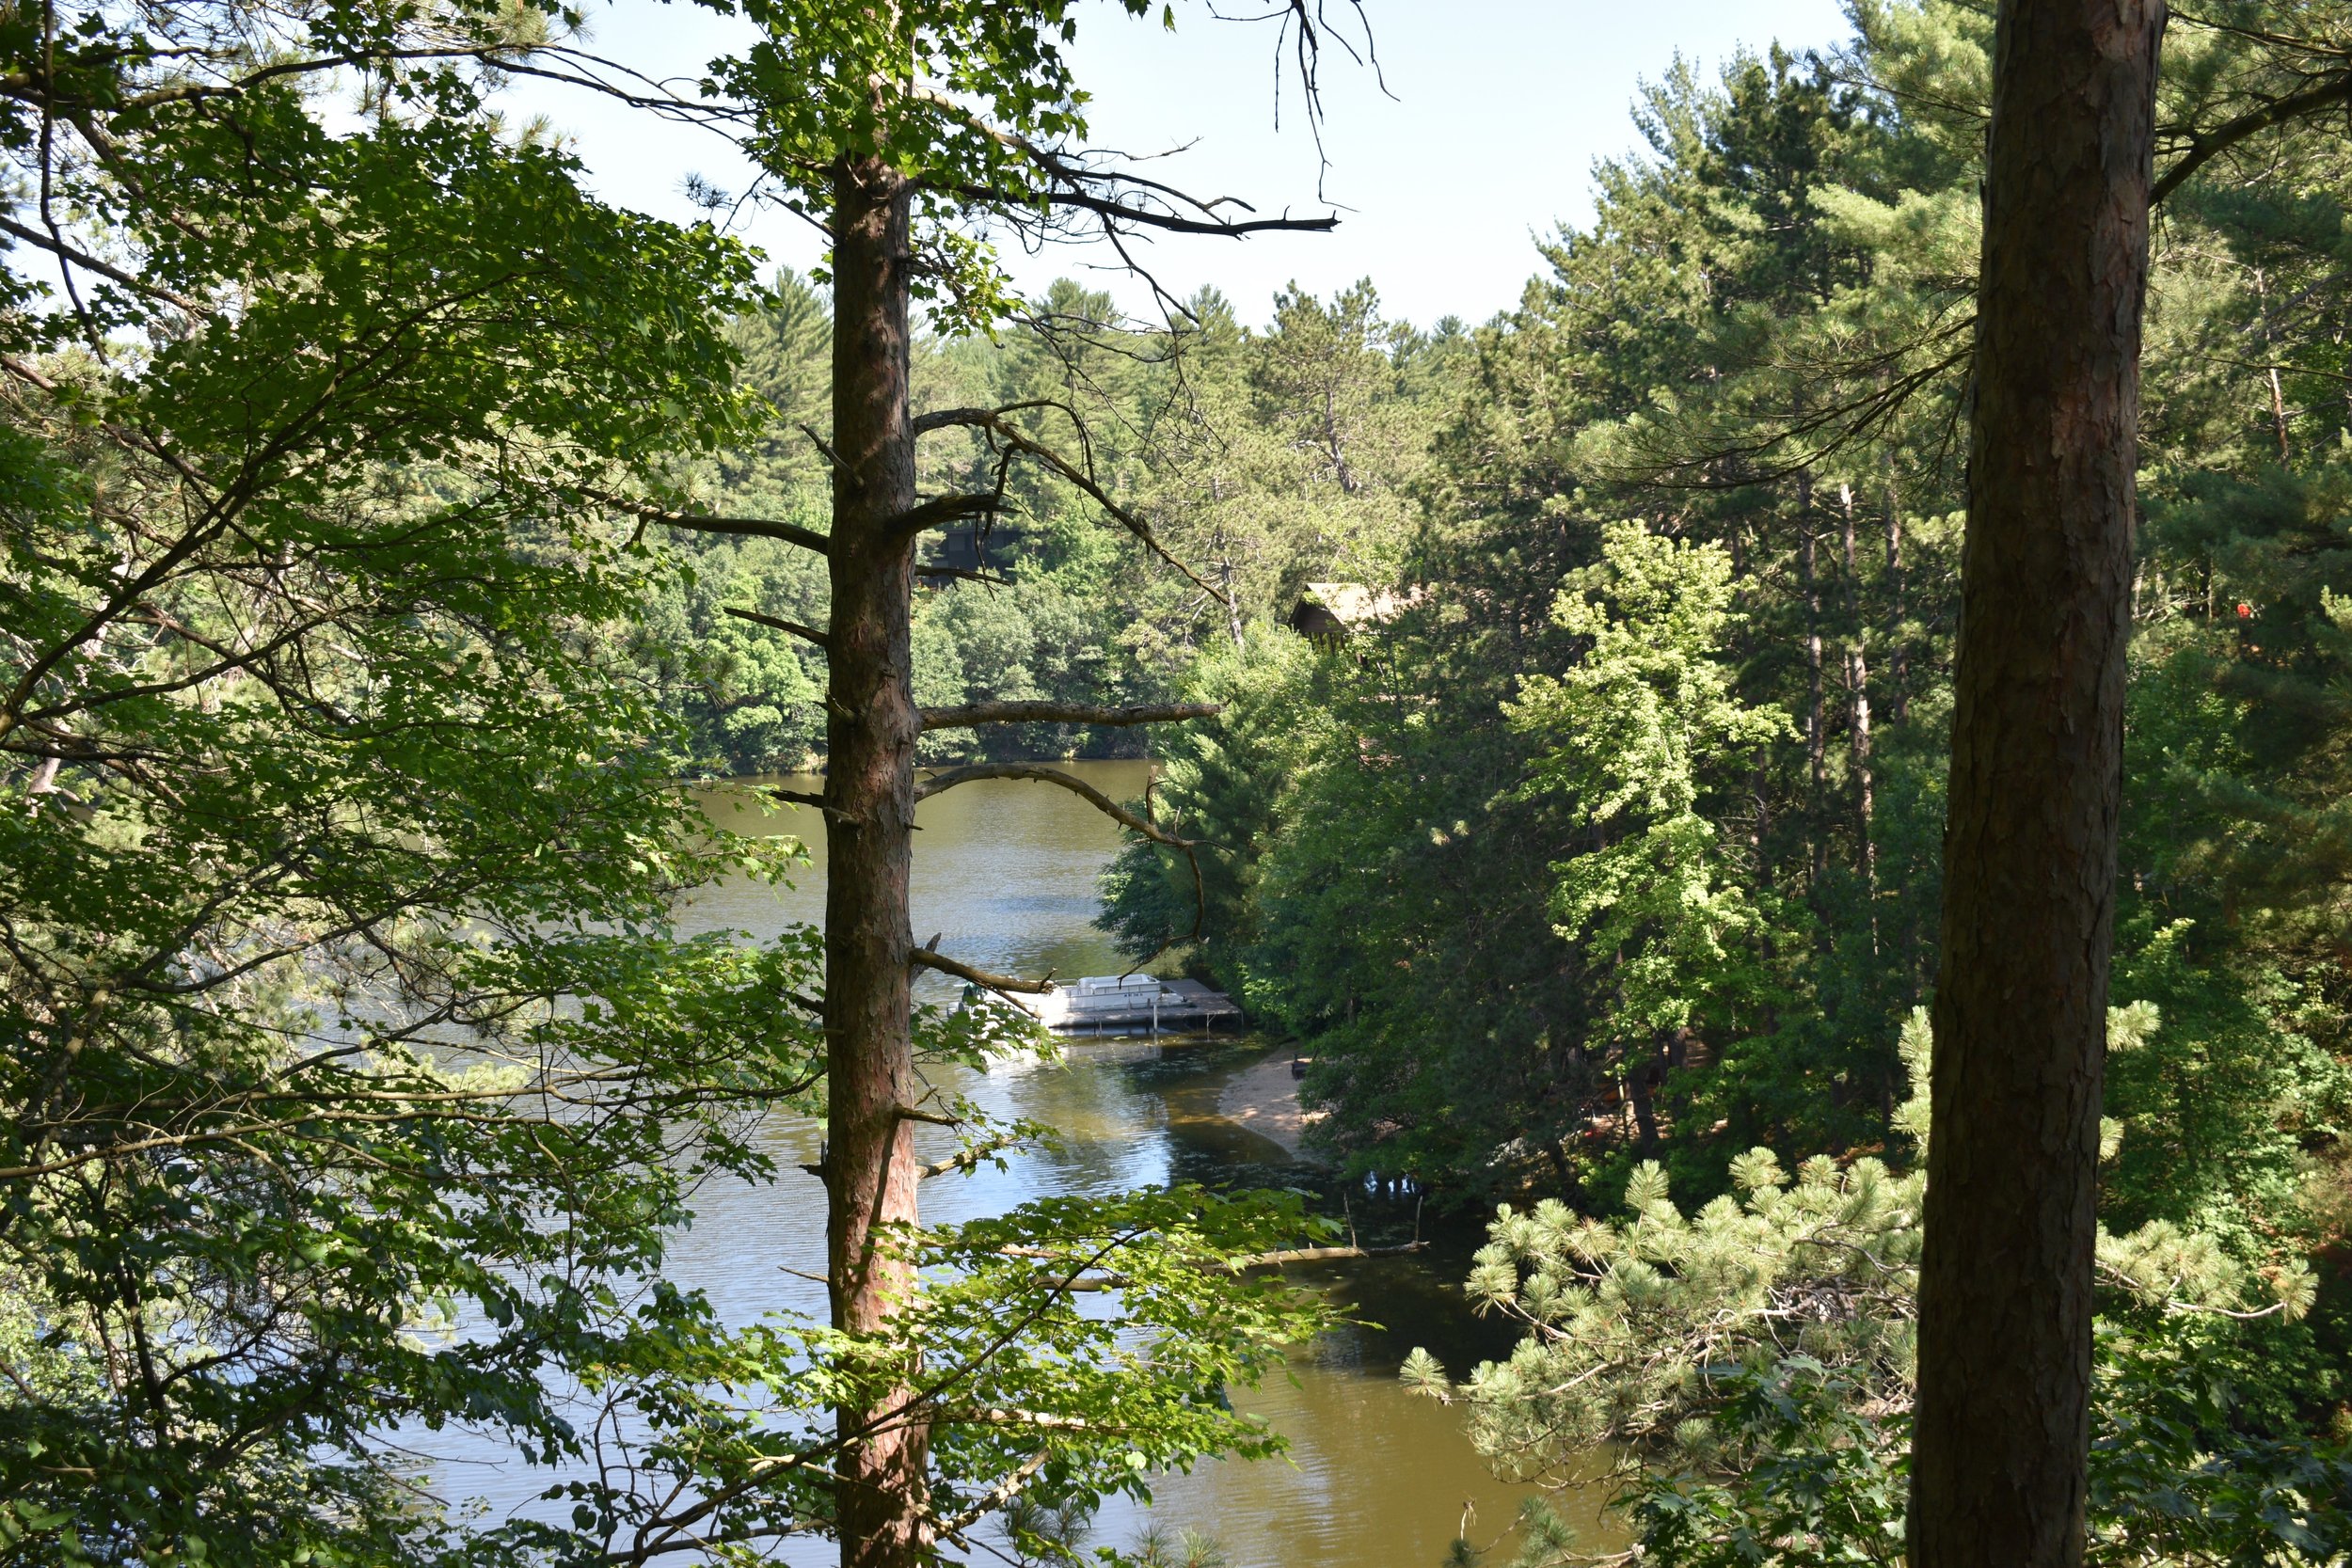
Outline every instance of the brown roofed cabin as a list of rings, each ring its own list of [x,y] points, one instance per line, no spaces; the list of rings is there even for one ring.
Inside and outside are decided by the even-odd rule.
[[[1375,590],[1359,583],[1335,582],[1309,582],[1287,619],[1287,625],[1297,633],[1311,640],[1332,642],[1343,641],[1359,633],[1376,628],[1394,619],[1411,601],[1385,588]]]

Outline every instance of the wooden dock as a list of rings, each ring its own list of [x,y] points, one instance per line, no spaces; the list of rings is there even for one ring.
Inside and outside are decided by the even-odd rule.
[[[1194,980],[1136,975],[1094,976],[1061,985],[1043,994],[1022,994],[1002,998],[1030,1014],[1055,1034],[1079,1037],[1209,1033],[1227,1022],[1238,1029],[1244,1010],[1228,996]]]

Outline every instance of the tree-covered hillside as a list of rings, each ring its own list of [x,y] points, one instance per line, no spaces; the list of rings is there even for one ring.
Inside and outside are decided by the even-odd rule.
[[[1190,302],[1170,334],[1124,321],[1105,296],[1062,282],[994,339],[925,340],[915,360],[917,408],[1013,407],[1039,436],[1082,453],[1097,482],[1156,522],[1163,545],[1200,576],[1200,584],[1096,524],[1077,488],[1031,469],[1011,472],[1002,518],[961,525],[926,546],[934,568],[916,619],[916,692],[926,705],[1038,700],[1114,705],[1165,699],[1209,647],[1236,648],[1253,626],[1279,625],[1310,580],[1391,581],[1403,562],[1416,481],[1468,339],[1451,320],[1427,335],[1385,320],[1369,282],[1324,302],[1293,289],[1274,300],[1265,328],[1245,327],[1233,305],[1211,292]],[[810,766],[823,752],[821,655],[803,640],[727,613],[729,607],[821,626],[826,594],[821,565],[777,541],[704,536],[691,546],[691,578],[650,603],[633,654],[689,719],[701,768],[733,774]],[[686,481],[713,510],[822,523],[828,301],[805,281],[787,272],[765,308],[737,323],[744,386],[764,403],[758,442],[692,467]],[[926,760],[1138,753],[1140,734],[1056,723],[927,736]],[[924,451],[926,491],[994,483],[995,456],[981,435],[946,433]]]
[[[1645,101],[1642,152],[1602,168],[1598,216],[1551,243],[1520,308],[1465,336],[1412,397],[1426,410],[1390,576],[1401,611],[1332,650],[1288,646],[1279,632],[1201,659],[1187,689],[1229,705],[1219,724],[1168,740],[1160,805],[1202,827],[1210,920],[1189,958],[1299,1040],[1325,1143],[1356,1168],[1412,1174],[1459,1196],[1536,1194],[1606,1212],[1639,1161],[1660,1160],[1679,1191],[1724,1192],[1735,1157],[1760,1145],[1789,1160],[1892,1148],[1905,1087],[1898,1037],[1933,983],[1961,529],[1966,354],[1978,244],[1977,164],[1991,18],[1980,7],[1862,6],[1857,41],[1837,55],[1749,57],[1712,79],[1675,71]],[[2343,968],[2341,694],[2346,672],[2344,259],[2352,194],[2336,133],[2316,124],[2280,134],[2259,161],[2208,163],[2164,199],[2153,255],[2114,996],[2163,1020],[2109,1063],[2103,1210],[2119,1227],[2162,1221],[2209,1233],[2258,1272],[2318,1260],[2325,1286],[2309,1319],[2255,1331],[2270,1398],[2341,1423],[2352,1327],[2352,1004]],[[1190,927],[1189,867],[1137,845],[1109,880],[1110,922],[1138,955]],[[2209,30],[2170,50],[2167,92],[2188,98],[2257,68],[2258,46]]]

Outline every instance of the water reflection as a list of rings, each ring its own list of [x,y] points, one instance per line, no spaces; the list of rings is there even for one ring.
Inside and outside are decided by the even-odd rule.
[[[1452,1284],[1466,1274],[1471,1237],[1436,1236],[1425,1253],[1316,1267],[1310,1275],[1357,1323],[1295,1357],[1290,1376],[1235,1395],[1236,1407],[1266,1418],[1293,1445],[1285,1460],[1213,1465],[1159,1480],[1151,1512],[1114,1500],[1095,1522],[1094,1542],[1125,1544],[1150,1521],[1214,1533],[1236,1568],[1436,1568],[1464,1520],[1480,1545],[1503,1534],[1523,1491],[1493,1481],[1461,1433],[1458,1413],[1406,1394],[1395,1374],[1406,1351],[1423,1343],[1457,1369],[1509,1349],[1507,1329],[1471,1318]],[[1032,1118],[1061,1130],[1062,1148],[925,1187],[926,1218],[954,1222],[1050,1194],[1106,1194],[1161,1182],[1307,1187],[1352,1220],[1367,1244],[1410,1239],[1416,1206],[1338,1190],[1326,1174],[1216,1113],[1223,1085],[1267,1053],[1262,1040],[1075,1042],[1062,1064],[1002,1063],[985,1074],[948,1072],[943,1085],[1001,1117]],[[922,804],[911,895],[917,936],[939,930],[944,952],[990,970],[1073,976],[1123,967],[1106,938],[1093,927],[1096,876],[1119,842],[1113,826],[1068,792],[1028,782],[991,781],[965,785]],[[699,1195],[697,1222],[675,1241],[670,1274],[739,1324],[780,1309],[822,1315],[822,1287],[793,1273],[820,1274],[824,1258],[822,1191],[797,1167],[818,1156],[818,1129],[801,1118],[778,1117],[763,1133],[785,1176],[773,1187],[713,1184]],[[742,787],[719,786],[704,796],[713,816],[741,830],[807,837],[812,862],[787,889],[733,883],[699,892],[683,913],[691,930],[740,929],[759,938],[821,916],[824,855],[816,812],[766,806]],[[497,1513],[529,1506],[546,1477],[444,1445],[443,1482],[453,1497],[480,1495]],[[1141,762],[1070,765],[1114,800],[1140,796],[1147,774]],[[834,1561],[830,1545],[813,1541],[787,1553],[795,1568]],[[926,999],[951,1000],[954,983],[927,973],[917,983]],[[925,1128],[924,1159],[946,1150],[946,1132]],[[775,781],[814,790],[821,780]]]

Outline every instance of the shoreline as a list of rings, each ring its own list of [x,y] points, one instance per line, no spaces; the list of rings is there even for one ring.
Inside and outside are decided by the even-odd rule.
[[[1305,1148],[1306,1132],[1326,1114],[1304,1111],[1299,1102],[1297,1082],[1292,1077],[1290,1053],[1280,1050],[1226,1082],[1219,1093],[1216,1114],[1281,1147],[1295,1161],[1322,1164],[1322,1158]]]

